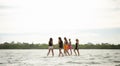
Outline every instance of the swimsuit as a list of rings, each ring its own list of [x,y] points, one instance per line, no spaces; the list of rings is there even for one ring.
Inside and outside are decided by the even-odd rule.
[[[75,44],[75,49],[80,49],[78,47],[78,43]]]
[[[70,50],[71,48],[72,50],[72,45],[68,45]]]
[[[68,44],[65,44],[64,46],[64,50],[68,50],[69,48]]]
[[[49,49],[53,49],[53,46],[49,46]]]
[[[63,43],[61,42],[59,42],[59,48],[63,48]]]
[[[49,47],[47,48],[52,49],[53,49],[53,43],[51,42],[49,42]]]

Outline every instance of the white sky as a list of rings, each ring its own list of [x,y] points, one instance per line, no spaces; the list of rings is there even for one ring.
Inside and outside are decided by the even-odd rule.
[[[47,43],[49,37],[54,37],[56,40],[58,36],[60,36],[64,37],[64,36],[75,39],[76,38],[80,38],[83,43],[91,41],[92,42],[96,42],[96,43],[100,41],[101,42],[105,40],[105,42],[108,42],[112,40],[113,43],[117,40],[113,39],[115,40],[110,39],[106,39],[100,38],[98,34],[94,33],[88,33],[90,32],[84,33],[80,33],[81,30],[99,29],[114,28],[120,28],[120,1],[118,0],[1,0],[0,3],[0,33],[16,34],[20,35],[20,36],[14,37],[12,37],[13,40],[18,39],[15,41],[21,41],[22,43],[23,39],[22,39],[23,37],[27,37],[28,38],[24,38],[24,41],[29,42],[42,42]],[[2,36],[1,40],[7,41],[11,41],[10,38],[3,36]],[[20,34],[25,34],[24,36],[22,35],[22,38]],[[92,39],[90,38],[88,37],[92,37]],[[29,34],[29,35],[25,35],[27,34]],[[115,38],[117,37],[112,37]]]

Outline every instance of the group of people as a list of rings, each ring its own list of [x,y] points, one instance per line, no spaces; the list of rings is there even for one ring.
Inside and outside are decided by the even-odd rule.
[[[58,41],[59,49],[59,56],[58,54],[59,58],[61,56],[68,56],[72,55],[72,50],[73,48],[71,44],[71,39],[69,39],[69,42],[65,36],[64,38],[64,42],[63,42],[61,37],[58,37]],[[48,45],[49,52],[48,50],[47,57],[50,53],[51,52],[52,52],[52,56],[54,56],[54,53],[53,48],[54,50],[53,44],[53,40],[54,39],[50,38],[48,43],[49,47]],[[80,40],[76,39],[75,47],[74,48],[74,52],[76,56],[79,56],[80,55],[78,45],[79,47],[79,41]],[[64,49],[64,53],[63,54],[62,49]],[[77,51],[77,52],[76,53],[76,51]]]

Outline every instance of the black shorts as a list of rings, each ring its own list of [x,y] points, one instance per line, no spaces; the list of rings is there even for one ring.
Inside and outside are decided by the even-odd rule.
[[[58,47],[62,49],[63,47],[64,46],[60,46]]]
[[[80,48],[76,47],[75,46],[75,50],[78,50]]]

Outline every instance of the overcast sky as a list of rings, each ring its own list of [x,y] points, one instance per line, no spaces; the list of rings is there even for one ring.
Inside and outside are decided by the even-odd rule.
[[[47,43],[50,37],[53,37],[54,41],[54,43],[57,43],[57,39],[59,36],[64,37],[71,38],[74,44],[75,38],[81,39],[80,40],[80,42],[83,43],[91,42],[96,43],[106,42],[111,43],[116,43],[116,44],[120,43],[120,1],[118,0],[0,0],[0,43],[7,41],[9,42],[13,41],[26,42],[43,43]]]

